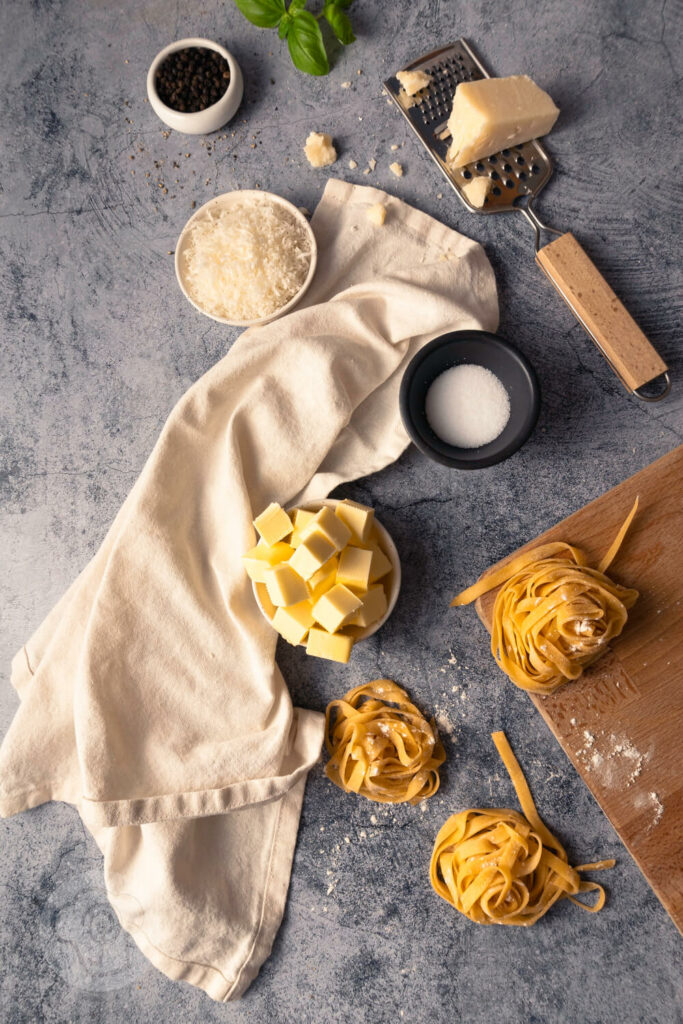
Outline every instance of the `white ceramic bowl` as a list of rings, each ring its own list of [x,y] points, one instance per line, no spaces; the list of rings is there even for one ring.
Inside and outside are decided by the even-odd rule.
[[[287,200],[273,193],[259,190],[236,190],[215,197],[200,207],[188,221],[182,231],[175,248],[175,269],[177,280],[184,295],[198,311],[218,322],[233,326],[248,327],[266,324],[288,312],[300,301],[312,281],[317,262],[317,245],[315,236],[306,218],[297,207]],[[310,241],[311,251],[311,260],[307,276],[300,290],[284,305],[270,314],[261,318],[245,321],[231,320],[208,312],[194,301],[186,284],[184,252],[189,240],[189,232],[192,225],[209,211],[223,209],[235,202],[250,198],[267,199],[286,208],[305,229]]]
[[[344,631],[353,636],[356,642],[371,636],[380,629],[390,616],[396,604],[399,595],[401,583],[401,567],[398,552],[390,535],[383,525],[375,518],[379,545],[392,564],[392,569],[381,581],[385,586],[387,594],[387,609],[382,618],[367,628],[346,626]],[[252,586],[255,597],[260,610],[268,622],[272,621],[275,611],[264,584],[253,582]],[[308,511],[317,512],[324,506],[335,508],[339,503],[340,499],[325,499],[301,504],[294,507]],[[289,508],[288,512],[293,512],[295,508]]]
[[[149,69],[147,77],[147,93],[150,104],[159,118],[172,129],[185,134],[209,134],[224,126],[235,114],[241,102],[243,94],[243,79],[241,70],[235,59],[229,51],[219,44],[205,38],[185,38],[168,45],[157,54]],[[170,54],[191,47],[201,47],[216,51],[227,61],[230,72],[230,80],[226,91],[217,102],[201,111],[190,113],[174,110],[162,102],[157,91],[155,81],[157,70],[165,58]]]

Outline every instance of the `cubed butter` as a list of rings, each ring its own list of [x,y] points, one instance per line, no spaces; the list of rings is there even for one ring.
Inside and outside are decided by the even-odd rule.
[[[378,544],[370,544],[369,547],[372,553],[372,558],[370,572],[370,583],[373,583],[385,576],[392,568],[392,563]]]
[[[337,504],[335,513],[350,530],[353,542],[362,544],[367,541],[374,523],[374,510],[348,499],[344,499]]]
[[[315,573],[311,576],[307,582],[310,594],[310,598],[313,602],[317,601],[320,597],[334,586],[336,582],[336,574],[338,566],[338,557],[335,555],[330,559]]]
[[[348,663],[354,641],[352,637],[340,633],[332,634],[323,629],[313,627],[309,630],[306,650],[307,654],[343,663]]]
[[[362,605],[362,600],[347,587],[337,583],[313,605],[312,612],[315,619],[330,633],[334,633],[344,625],[348,620]]]
[[[293,525],[294,527],[290,543],[294,547],[298,547],[303,538],[302,534],[306,526],[313,520],[315,513],[301,509],[296,509],[293,518]]]
[[[294,645],[301,644],[306,637],[308,630],[315,624],[312,612],[312,605],[309,599],[287,607],[278,607],[273,618],[272,623],[276,630],[290,643]]]
[[[302,578],[292,567],[290,563],[285,562],[268,569],[265,574],[265,584],[272,603],[277,607],[283,607],[295,604],[308,599],[308,590],[305,582]]]
[[[385,591],[383,586],[381,584],[371,587],[362,597],[362,605],[352,616],[348,621],[347,625],[354,625],[366,628],[376,622],[386,613],[387,607],[387,600]]]
[[[248,575],[254,582],[265,583],[264,573],[267,569],[290,558],[294,550],[292,546],[284,542],[278,542],[271,546],[260,541],[256,546],[249,550],[242,558],[243,564]]]
[[[304,527],[308,525],[315,517],[315,513],[311,511],[303,509],[296,509],[294,512],[293,523],[296,530],[302,531]]]
[[[369,586],[373,552],[367,549],[349,546],[341,553],[337,573],[337,583],[360,590],[367,590]]]
[[[288,563],[304,580],[308,580],[315,573],[336,553],[336,547],[327,537],[317,531],[307,535],[301,542]]]
[[[288,515],[278,503],[272,503],[252,522],[255,528],[266,543],[270,546],[281,540],[292,532],[292,524]]]
[[[451,141],[447,155],[447,163],[454,167],[460,167],[479,160],[503,149],[518,145],[548,133],[556,121],[559,111],[549,95],[525,75],[502,78],[488,78],[461,83],[457,86],[448,123]]]
[[[266,585],[263,583],[255,583],[259,603],[266,616],[271,623],[277,609],[271,600]]]
[[[302,538],[304,539],[316,532],[327,538],[334,546],[335,551],[339,551],[346,546],[351,539],[351,531],[345,523],[335,515],[334,510],[328,506],[323,506],[306,525],[302,531]]]

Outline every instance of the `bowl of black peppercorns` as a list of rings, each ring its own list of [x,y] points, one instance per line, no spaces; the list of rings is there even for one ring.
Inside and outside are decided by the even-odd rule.
[[[171,44],[159,52],[150,66],[147,77],[147,92],[150,104],[159,118],[172,129],[189,134],[205,134],[218,130],[234,116],[241,102],[243,91],[242,73],[235,59],[226,48],[210,40],[199,38],[186,38]]]

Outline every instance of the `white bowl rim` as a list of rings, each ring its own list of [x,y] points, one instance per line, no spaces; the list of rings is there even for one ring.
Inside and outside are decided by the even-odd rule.
[[[179,236],[175,249],[174,263],[177,280],[183,294],[200,313],[220,323],[231,326],[246,327],[265,325],[292,309],[301,299],[311,284],[317,265],[317,242],[310,223],[301,211],[290,201],[275,193],[258,189],[236,189],[213,197],[205,203],[188,219]],[[292,213],[297,221],[304,226],[311,244],[311,258],[307,276],[298,292],[280,308],[264,317],[251,320],[231,320],[211,313],[202,308],[190,295],[185,285],[180,266],[180,257],[184,241],[193,223],[211,207],[234,201],[239,198],[251,198],[267,199],[285,207]]]
[[[368,638],[378,631],[390,617],[396,605],[400,592],[402,579],[400,559],[394,541],[385,526],[375,517],[374,521],[379,530],[383,549],[391,561],[393,577],[392,581],[391,592],[388,596],[387,609],[384,615],[375,623],[361,631],[357,626],[358,632],[355,636],[355,644]],[[287,513],[300,509],[307,511],[317,511],[324,506],[335,507],[345,499],[332,499],[327,498],[303,502],[286,508]],[[272,620],[267,614],[261,602],[256,583],[252,580],[252,588],[259,610],[268,623],[272,626]]]
[[[212,40],[199,37],[188,37],[169,44],[156,55],[149,68],[146,82],[148,93],[153,92],[156,101],[163,110],[174,117],[191,119],[206,115],[226,100],[241,76],[240,70],[236,60],[227,48]],[[188,112],[175,110],[164,103],[159,96],[155,82],[156,72],[164,59],[172,53],[184,48],[208,48],[217,52],[227,60],[230,71],[230,80],[225,91],[216,102],[200,111]]]

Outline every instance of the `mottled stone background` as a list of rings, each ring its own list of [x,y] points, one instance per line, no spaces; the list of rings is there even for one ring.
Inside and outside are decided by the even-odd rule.
[[[353,12],[359,41],[339,57],[328,79],[296,74],[275,34],[251,27],[228,0],[190,4],[167,0],[4,0],[0,6],[0,188],[1,441],[0,732],[6,732],[18,703],[9,682],[9,659],[96,550],[179,395],[229,349],[236,333],[198,315],[178,291],[170,253],[192,205],[231,188],[262,186],[313,209],[328,173],[307,166],[301,148],[309,129],[332,131],[341,153],[335,175],[386,188],[484,243],[501,289],[501,331],[531,357],[542,382],[543,406],[535,436],[511,461],[483,472],[458,474],[427,461],[413,449],[385,472],[354,484],[345,493],[374,505],[396,540],[406,569],[403,592],[392,620],[342,668],[282,650],[282,665],[297,703],[319,709],[351,685],[379,675],[393,676],[448,725],[448,760],[440,795],[422,808],[387,811],[334,790],[317,767],[308,784],[286,916],[269,961],[241,1003],[222,1006],[155,971],[114,923],[103,890],[99,852],[69,805],[47,805],[0,824],[0,1018],[4,1022],[227,1022],[542,1024],[671,1024],[681,1016],[681,946],[676,930],[600,810],[527,699],[499,676],[473,611],[449,612],[448,598],[493,561],[681,442],[683,361],[677,343],[681,298],[679,268],[681,177],[674,175],[680,110],[681,10],[672,0],[479,0],[475,2],[358,0]],[[533,264],[533,237],[521,218],[475,218],[464,212],[381,94],[381,79],[417,55],[462,34],[476,43],[483,58],[499,74],[527,71],[552,93],[563,112],[549,144],[558,169],[540,204],[550,223],[576,232],[674,370],[677,389],[665,403],[649,406],[630,399]],[[520,757],[547,822],[565,841],[574,862],[614,855],[607,908],[595,918],[566,903],[530,930],[474,928],[431,893],[426,872],[433,837],[448,812],[468,805],[515,802],[488,735],[503,726]],[[186,35],[206,35],[228,44],[246,73],[246,100],[230,129],[208,140],[165,133],[144,99],[145,70],[162,45]],[[398,143],[406,176],[398,182],[388,170],[391,143]],[[370,156],[378,160],[374,175],[361,175]]]

